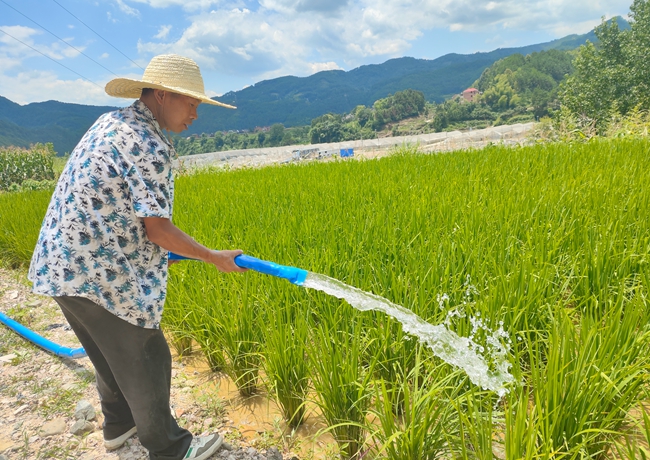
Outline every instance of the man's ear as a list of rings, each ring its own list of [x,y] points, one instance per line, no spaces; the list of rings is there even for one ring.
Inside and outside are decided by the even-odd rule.
[[[154,89],[154,97],[157,102],[162,105],[167,93],[165,90],[158,89]]]

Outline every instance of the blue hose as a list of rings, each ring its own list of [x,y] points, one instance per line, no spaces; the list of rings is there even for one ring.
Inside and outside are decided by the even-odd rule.
[[[235,257],[234,261],[240,267],[254,270],[266,274],[286,279],[292,283],[301,286],[304,282],[308,273],[307,271],[296,267],[281,265],[242,254]],[[35,344],[60,357],[69,358],[80,358],[88,356],[83,348],[73,349],[61,346],[39,335],[0,312],[0,321],[8,327]],[[190,258],[179,255],[169,252],[169,260],[185,260]]]
[[[47,351],[51,352],[60,357],[69,358],[81,358],[87,356],[85,350],[82,348],[73,349],[61,346],[39,335],[0,312],[0,321],[8,327],[35,344],[43,348]]]
[[[240,267],[254,270],[265,274],[287,279],[292,283],[301,286],[304,282],[308,273],[307,271],[296,267],[281,265],[271,262],[242,254],[234,257],[234,262]],[[193,259],[170,252],[169,253],[169,260],[193,260]]]

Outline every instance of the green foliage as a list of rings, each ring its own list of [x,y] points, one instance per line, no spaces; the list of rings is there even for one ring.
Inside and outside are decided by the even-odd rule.
[[[378,100],[407,89],[421,91],[427,101],[439,103],[464,90],[480,77],[482,72],[497,61],[515,53],[523,55],[553,49],[568,50],[576,48],[594,37],[592,32],[584,35],[572,35],[555,41],[518,48],[503,48],[485,53],[474,53],[469,55],[449,54],[433,60],[417,59],[407,57],[389,60],[382,64],[362,66],[347,72],[338,70],[326,71],[302,78],[287,76],[259,82],[242,90],[228,93],[219,98],[222,102],[235,104],[237,111],[203,104],[199,108],[199,117],[188,130],[187,135],[211,134],[220,131],[250,131],[280,123],[286,128],[309,125],[311,120],[327,113],[348,113],[361,104],[370,107]],[[0,96],[0,146],[17,146],[25,148],[37,142],[53,142],[56,150],[62,153],[71,151],[98,116],[116,108],[88,106],[51,101],[20,106]],[[248,145],[263,146],[262,142],[253,143],[247,140]],[[217,144],[215,151],[222,151]],[[186,154],[201,153],[197,150]]]
[[[296,428],[302,424],[306,412],[307,394],[309,390],[309,378],[310,368],[306,359],[307,353],[308,328],[306,322],[307,313],[300,310],[301,306],[289,296],[285,302],[277,305],[273,308],[268,316],[268,325],[266,329],[264,359],[264,368],[270,394],[274,395],[277,400],[287,424],[292,428]]]
[[[342,140],[342,116],[334,114],[326,114],[313,120],[312,121],[309,134],[311,143],[315,144],[318,143],[323,143],[338,142]]]
[[[485,71],[475,85],[483,93],[479,99],[494,111],[501,112],[523,106],[530,107],[537,118],[547,115],[549,105],[556,101],[559,83],[568,75],[573,72],[572,54],[568,52],[555,50],[549,50],[524,56],[516,54],[499,61]]]
[[[617,111],[613,110],[607,119],[607,126],[606,130],[599,132],[596,126],[596,121],[584,116],[577,116],[564,105],[553,119],[543,118],[537,126],[531,137],[539,142],[586,142],[597,137],[604,137],[621,138],[625,137],[636,138],[647,138],[650,132],[650,111],[641,110],[637,107],[630,111],[627,115],[623,116]]]
[[[377,101],[373,104],[374,112],[374,118],[372,125],[374,129],[381,129],[385,124],[398,121],[418,115],[424,110],[425,104],[424,94],[419,91],[408,89]]]
[[[272,125],[267,136],[266,135],[266,140],[270,146],[276,146],[280,145],[283,139],[284,135],[284,125],[277,123]]]
[[[311,143],[326,143],[375,137],[374,130],[381,130],[386,124],[400,121],[421,114],[425,108],[425,100],[422,92],[411,90],[405,90],[375,102],[372,109],[366,107],[362,105],[358,106],[347,115],[327,114],[312,120],[309,135]]]
[[[617,112],[624,116],[635,108],[642,110],[650,110],[650,66],[647,57],[650,53],[650,2],[646,0],[635,0],[630,8],[630,30],[621,30],[616,22],[604,22],[594,30],[599,41],[598,46],[588,43],[579,49],[575,62],[576,71],[562,86],[560,97],[563,106],[567,108],[569,114],[575,117],[582,117],[592,120],[597,131],[601,133],[606,132],[612,112]]]
[[[573,71],[572,61],[573,57],[570,52],[555,50],[533,52],[529,55],[515,54],[498,61],[486,69],[473,86],[482,91],[476,102],[467,102],[458,96],[438,105],[434,105],[432,111],[436,114],[432,125],[436,132],[451,129],[482,128],[495,125],[531,122],[545,116],[557,105],[557,94],[560,82]]]
[[[406,344],[408,334],[376,312],[359,312],[336,298],[254,272],[224,274],[205,264],[189,261],[171,266],[163,328],[193,338],[213,363],[220,363],[247,394],[259,388],[259,369],[267,367],[272,398],[284,391],[287,419],[297,412],[304,387],[296,394],[286,390],[303,384],[319,403],[344,456],[352,457],[371,448],[396,459],[448,455],[460,459],[490,458],[490,450],[509,460],[551,458],[612,458],[615,445],[627,439],[629,456],[641,452],[634,412],[646,396],[650,351],[648,288],[650,284],[650,190],[646,185],[650,169],[648,138],[632,135],[611,140],[595,138],[585,143],[537,145],[515,149],[498,146],[448,155],[417,155],[411,150],[375,161],[344,161],[229,171],[205,171],[177,178],[175,223],[210,248],[242,248],[250,255],[323,273],[408,308],[432,324],[444,324],[488,350],[493,337],[481,332],[480,324],[493,331],[501,326],[513,348],[507,356],[518,382],[502,402],[475,387],[425,347]],[[0,257],[25,263],[30,258],[50,193],[36,192],[0,195]]]
[[[51,183],[40,184],[36,181],[50,181],[54,179],[53,162],[53,158],[55,154],[52,143],[46,144],[37,144],[29,150],[14,148],[0,149],[0,191],[17,190],[24,182],[26,188],[33,190],[51,186]]]
[[[24,266],[29,263],[35,246],[43,219],[52,194],[52,189],[42,191],[9,193],[0,194],[0,259],[14,267]]]
[[[309,126],[286,128],[281,124],[275,124],[266,131],[262,130],[255,132],[224,132],[218,131],[212,135],[192,136],[188,137],[174,136],[173,140],[175,148],[179,156],[235,150],[259,148],[298,144],[307,144],[309,140],[308,136]]]
[[[453,405],[457,400],[455,392],[459,389],[458,382],[458,375],[441,366],[435,367],[421,363],[418,358],[413,369],[403,380],[395,382],[382,382],[377,386],[376,407],[373,411],[379,422],[373,437],[378,441],[374,448],[378,453],[377,458],[384,458],[390,460],[400,460],[413,459],[432,460],[443,458],[449,447],[449,434],[457,430],[458,418],[454,416]],[[396,414],[391,403],[395,398],[394,393],[399,393],[404,405],[402,413]]]

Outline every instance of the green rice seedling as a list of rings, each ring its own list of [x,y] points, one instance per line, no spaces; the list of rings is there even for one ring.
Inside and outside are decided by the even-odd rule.
[[[643,404],[640,405],[643,416],[643,429],[642,433],[644,446],[640,446],[639,449],[640,454],[643,460],[650,458],[650,417],[646,408]]]
[[[398,384],[393,383],[390,388],[382,381],[376,387],[375,408],[371,411],[378,421],[372,435],[374,443],[373,452],[377,457],[392,460],[403,460],[416,459],[430,460],[442,458],[449,454],[449,438],[456,434],[458,424],[457,415],[454,409],[454,399],[458,397],[458,388],[459,371],[450,372],[447,365],[441,364],[426,366],[422,359],[423,351],[417,353],[415,365],[409,374]],[[404,408],[400,415],[395,414],[393,401],[395,397],[390,393],[396,391],[403,393]]]
[[[44,191],[23,192],[0,194],[0,258],[11,267],[16,267],[28,264],[31,258],[52,192],[51,190],[42,190]]]
[[[540,452],[551,455],[561,452],[571,456],[579,456],[597,459],[610,456],[614,437],[624,434],[624,423],[627,413],[638,403],[641,391],[647,381],[648,367],[649,336],[644,328],[639,328],[639,324],[647,324],[648,314],[644,300],[636,296],[628,303],[623,296],[619,296],[615,303],[608,307],[604,315],[582,315],[579,319],[579,327],[574,324],[575,319],[559,309],[555,312],[555,322],[548,338],[549,343],[544,356],[540,353],[539,347],[533,343],[530,378],[534,391],[534,403],[538,421],[538,435],[540,439]]]
[[[312,371],[311,379],[316,395],[316,402],[327,422],[327,431],[331,431],[338,445],[341,459],[360,459],[366,438],[366,419],[372,396],[370,388],[374,363],[363,364],[363,360],[365,343],[362,338],[361,323],[357,314],[353,313],[347,304],[333,305],[332,310],[328,312],[321,309],[322,316],[318,325],[314,326],[310,342],[309,355],[310,367]]]
[[[192,337],[184,333],[175,332],[177,333],[171,333],[171,343],[177,355],[182,358],[191,355],[193,350],[193,341]]]
[[[400,382],[404,382],[412,372],[416,364],[416,356],[421,353],[422,345],[417,339],[404,333],[401,324],[383,314],[366,315],[365,332],[367,342],[365,362],[375,361],[375,374],[377,379],[381,381],[386,389],[386,394],[393,406],[393,411],[396,416],[403,414],[405,403],[405,393],[400,390]]]
[[[234,382],[242,396],[250,396],[258,391],[258,378],[261,365],[261,349],[263,342],[262,320],[263,316],[261,310],[266,307],[253,297],[250,287],[251,281],[247,276],[242,283],[242,288],[231,301],[228,309],[220,309],[218,316],[213,309],[211,317],[219,323],[220,344],[227,359],[227,364],[224,370]]]
[[[524,385],[516,388],[507,395],[504,410],[503,446],[505,451],[505,460],[529,460],[541,458],[550,458],[540,454],[538,442],[539,432],[539,412],[535,410],[534,404],[531,400],[531,389]],[[552,458],[562,458],[565,456],[556,451],[557,457]]]
[[[167,334],[171,344],[178,356],[189,356],[192,352],[192,345],[194,338],[194,332],[190,326],[188,319],[195,307],[196,301],[192,299],[185,298],[181,300],[181,296],[176,293],[181,286],[179,282],[174,278],[173,273],[177,269],[172,269],[169,279],[168,288],[168,296],[178,299],[172,302],[167,302],[163,314],[162,327]]]
[[[308,323],[305,317],[308,312],[300,311],[301,305],[287,295],[285,302],[271,306],[269,312],[266,330],[263,366],[269,389],[269,393],[275,397],[281,409],[285,420],[290,428],[296,428],[302,423],[305,414],[307,395],[309,388],[309,368],[307,358]]]
[[[452,458],[467,460],[471,459],[482,460],[492,460],[495,455],[495,451],[499,443],[495,439],[495,406],[498,402],[494,394],[485,393],[472,388],[459,398],[451,401],[456,413],[458,429],[456,435],[449,436],[449,441]]]
[[[257,281],[247,275],[236,274],[222,274],[210,265],[189,261],[182,263],[182,267],[173,267],[174,276],[170,277],[170,285],[174,283],[185,288],[178,290],[170,290],[168,305],[172,304],[169,320],[183,323],[183,327],[190,329],[192,338],[199,344],[212,370],[225,372],[235,383],[243,396],[248,396],[257,391],[258,376],[261,363],[260,346],[263,341],[263,326],[260,320],[263,316],[263,305],[250,294],[256,289],[249,289],[249,284]]]
[[[202,266],[189,266],[185,272],[184,276],[190,276],[193,281],[191,288],[185,281],[178,284],[182,287],[183,298],[180,302],[181,307],[175,306],[174,310],[178,311],[182,321],[181,328],[187,327],[192,337],[198,344],[211,370],[216,373],[224,372],[227,366],[227,361],[224,353],[223,338],[222,334],[223,328],[220,321],[212,316],[216,314],[214,310],[214,291],[206,290],[210,279],[214,279],[214,275],[210,273],[210,267]],[[198,282],[207,278],[208,282]]]

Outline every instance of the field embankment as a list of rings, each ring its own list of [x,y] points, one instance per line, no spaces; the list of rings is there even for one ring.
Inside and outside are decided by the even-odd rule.
[[[301,156],[297,152],[307,153],[306,158],[311,159],[338,157],[342,149],[352,149],[356,158],[367,159],[390,155],[395,149],[406,148],[416,148],[421,152],[446,152],[471,148],[482,148],[490,144],[513,145],[525,144],[535,126],[535,122],[525,124],[503,125],[495,127],[465,131],[457,131],[399,136],[395,136],[343,142],[234,150],[183,156],[179,158],[179,164],[186,168],[203,167],[224,167],[229,168],[265,166],[270,164],[294,162]]]

